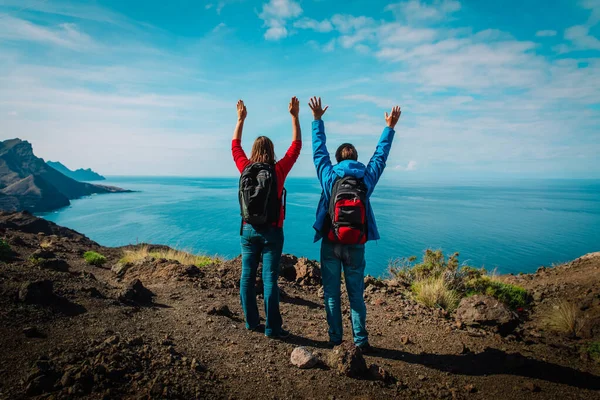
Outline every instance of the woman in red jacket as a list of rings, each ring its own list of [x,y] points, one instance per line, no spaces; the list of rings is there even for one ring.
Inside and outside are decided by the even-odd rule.
[[[277,220],[269,223],[265,226],[254,226],[244,222],[241,234],[242,266],[242,273],[240,285],[240,298],[246,322],[246,328],[250,330],[257,330],[259,326],[259,316],[256,298],[255,285],[257,269],[262,256],[263,267],[262,272],[266,320],[265,329],[265,336],[275,338],[286,338],[290,333],[282,328],[282,320],[279,308],[279,290],[278,285],[279,267],[284,239],[283,230],[284,212],[283,195],[285,179],[298,158],[302,146],[300,125],[298,117],[299,109],[299,100],[294,96],[289,104],[289,109],[292,119],[292,143],[282,160],[276,161],[273,143],[268,137],[260,136],[254,142],[249,160],[241,146],[243,126],[247,113],[246,107],[241,99],[237,102],[238,121],[234,133],[232,143],[232,155],[240,174],[250,165],[254,163],[264,163],[274,165],[277,188]]]

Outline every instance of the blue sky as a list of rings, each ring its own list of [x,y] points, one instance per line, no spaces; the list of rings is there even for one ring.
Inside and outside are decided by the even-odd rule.
[[[35,153],[46,159],[59,160],[72,168],[91,167],[106,175],[167,175],[220,176],[237,174],[229,152],[237,98],[244,99],[248,107],[244,144],[248,150],[256,135],[268,135],[275,141],[277,154],[282,155],[289,144],[292,129],[287,104],[291,95],[301,98],[301,122],[305,139],[305,147],[292,176],[310,176],[315,173],[311,161],[309,96],[318,95],[330,106],[325,118],[331,151],[344,140],[356,143],[361,161],[368,161],[384,124],[383,113],[397,103],[403,111],[385,176],[387,180],[515,177],[600,178],[600,0],[564,1],[378,1],[288,0],[128,1],[0,0],[0,138],[19,137],[33,142]]]

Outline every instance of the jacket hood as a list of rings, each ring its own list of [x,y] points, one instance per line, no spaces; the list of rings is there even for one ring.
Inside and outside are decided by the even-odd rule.
[[[351,176],[357,178],[364,178],[366,168],[365,165],[357,161],[351,160],[345,160],[333,166],[333,171],[341,178],[348,176]]]

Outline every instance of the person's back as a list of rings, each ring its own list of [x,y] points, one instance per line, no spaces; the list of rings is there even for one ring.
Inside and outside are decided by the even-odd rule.
[[[320,119],[327,109],[321,107],[321,99],[313,98],[309,104],[314,116],[312,127],[313,159],[322,188],[322,193],[316,213],[315,232],[315,242],[321,239],[321,264],[325,306],[329,328],[330,343],[334,345],[341,343],[343,336],[341,308],[341,273],[343,269],[351,310],[351,315],[354,343],[365,351],[370,349],[366,327],[366,307],[364,301],[365,241],[380,239],[373,211],[369,199],[385,167],[395,132],[394,128],[400,116],[400,107],[394,107],[390,115],[385,114],[387,126],[383,131],[375,152],[367,165],[359,163],[357,149],[351,143],[345,143],[339,146],[335,154],[337,165],[332,165],[327,147],[323,121]],[[340,181],[353,177],[357,182],[351,182],[345,189],[344,196],[339,195]],[[356,231],[343,237],[340,233],[342,228]],[[364,185],[364,198],[362,191],[361,185]]]
[[[279,274],[279,265],[284,242],[283,225],[285,214],[285,194],[284,183],[287,176],[299,156],[301,148],[301,132],[298,118],[299,104],[297,97],[293,97],[289,105],[289,111],[292,116],[292,143],[282,160],[276,161],[273,143],[268,137],[260,136],[254,142],[250,159],[247,157],[241,145],[243,127],[246,116],[246,107],[241,100],[237,103],[238,119],[232,141],[232,156],[241,175],[239,189],[240,210],[242,217],[240,236],[242,255],[242,273],[240,281],[240,298],[246,322],[246,329],[256,330],[260,327],[255,287],[257,270],[261,259],[263,264],[262,274],[264,290],[265,316],[266,322],[264,331],[266,336],[280,338],[290,334],[282,328],[282,320],[279,308],[279,290],[277,282]]]

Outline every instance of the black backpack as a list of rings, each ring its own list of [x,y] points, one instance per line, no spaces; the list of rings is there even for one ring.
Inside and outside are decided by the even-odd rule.
[[[260,226],[279,222],[280,206],[278,199],[276,175],[274,165],[265,163],[251,163],[242,172],[239,183],[239,200],[242,219],[245,222],[254,226]]]
[[[348,176],[337,180],[334,184],[332,190],[328,210],[329,220],[331,225],[327,236],[330,241],[345,244],[362,244],[366,242],[367,238],[367,216],[366,212],[367,204],[367,189],[362,179]]]

